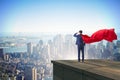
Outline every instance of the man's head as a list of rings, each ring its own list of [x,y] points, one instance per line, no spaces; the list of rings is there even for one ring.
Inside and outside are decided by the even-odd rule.
[[[79,30],[79,33],[82,34],[82,30]]]

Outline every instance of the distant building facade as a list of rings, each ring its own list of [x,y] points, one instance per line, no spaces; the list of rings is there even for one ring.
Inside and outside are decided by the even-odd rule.
[[[37,69],[35,67],[27,66],[25,68],[25,80],[37,80]]]
[[[4,57],[4,55],[3,48],[0,48],[0,58],[3,59]]]
[[[29,57],[33,52],[33,45],[30,41],[30,43],[27,43],[27,51]]]

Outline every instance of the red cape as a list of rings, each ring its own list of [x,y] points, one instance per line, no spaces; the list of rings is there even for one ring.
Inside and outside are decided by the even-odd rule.
[[[112,42],[112,41],[117,39],[117,36],[115,32],[114,33],[114,29],[102,29],[100,30],[99,30],[92,34],[91,37],[87,35],[82,35],[82,37],[85,43],[90,43],[97,42],[103,40],[103,39],[108,41],[111,42]]]

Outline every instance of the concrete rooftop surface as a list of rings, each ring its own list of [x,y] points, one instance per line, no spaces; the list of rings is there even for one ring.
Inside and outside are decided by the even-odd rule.
[[[69,67],[69,69],[78,71],[82,71],[80,70],[87,72],[98,75],[106,77],[111,79],[112,80],[120,80],[120,62],[116,61],[108,60],[102,60],[94,59],[96,60],[92,59],[94,60],[86,60],[82,63],[83,62],[79,62],[76,60],[60,60],[50,61],[54,64],[52,65],[56,64],[60,66],[67,67]]]

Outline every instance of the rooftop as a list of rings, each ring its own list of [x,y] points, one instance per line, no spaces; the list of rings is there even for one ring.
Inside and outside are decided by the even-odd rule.
[[[82,69],[82,71],[91,73],[106,77],[114,80],[119,80],[120,78],[120,62],[109,60],[85,60],[85,62],[84,63],[80,62],[79,62],[76,60],[55,60],[57,61],[52,61],[53,64],[56,64],[63,67],[69,67],[69,69],[77,71],[81,71]]]

